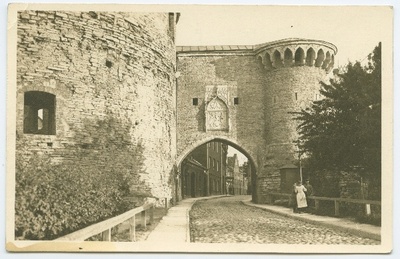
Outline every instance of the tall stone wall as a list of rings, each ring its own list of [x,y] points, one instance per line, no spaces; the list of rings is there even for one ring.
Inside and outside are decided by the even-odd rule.
[[[177,92],[177,123],[178,137],[177,141],[178,157],[184,156],[190,150],[201,144],[203,139],[209,141],[215,139],[221,141],[231,141],[242,151],[251,157],[254,168],[252,177],[255,190],[253,194],[253,199],[258,202],[262,202],[268,198],[268,192],[275,191],[280,191],[280,176],[279,169],[286,164],[292,164],[298,162],[298,154],[296,146],[297,134],[296,128],[298,124],[291,113],[307,107],[311,102],[321,98],[320,89],[320,82],[327,80],[327,73],[332,69],[337,48],[333,45],[324,41],[301,39],[287,39],[253,46],[220,46],[178,47],[178,70],[181,74],[178,79]],[[209,123],[208,110],[214,100],[208,94],[210,87],[214,87],[214,97],[218,100],[220,108],[225,103],[228,111],[229,125],[224,127],[224,109],[218,108],[221,114],[217,126],[221,126],[221,130],[216,130]],[[228,96],[225,101],[226,92]]]
[[[113,158],[117,154],[107,151],[110,145],[118,146],[120,150],[136,150],[136,152],[122,154],[127,162],[136,158],[138,163],[136,186],[130,186],[133,190],[146,196],[169,197],[173,195],[174,164],[176,157],[176,142],[175,113],[176,109],[175,68],[176,53],[173,41],[175,25],[171,26],[170,14],[164,13],[125,13],[24,11],[18,13],[17,84],[15,89],[17,93],[16,119],[17,143],[17,156],[27,157],[35,153],[41,154],[46,153],[53,157],[53,161],[71,160],[82,164],[82,158],[77,156],[83,152],[97,154],[96,159],[84,162],[88,168],[94,163],[114,163]],[[37,91],[49,93],[55,96],[55,134],[33,134],[24,132],[24,94],[31,91]],[[123,149],[126,147],[136,147],[132,149]]]
[[[265,93],[263,86],[265,80],[262,76],[263,68],[255,62],[255,55],[245,55],[206,53],[202,55],[178,53],[178,70],[180,74],[177,84],[177,129],[179,133],[177,139],[178,155],[185,154],[197,147],[199,142],[216,138],[228,141],[228,144],[235,144],[254,159],[256,164],[257,156],[262,154],[264,139],[264,114],[262,113]],[[226,127],[217,130],[210,128],[206,119],[208,107],[207,106],[215,96],[226,105],[228,118]],[[208,93],[212,87],[215,94]],[[197,99],[197,105],[193,103],[193,98]],[[237,102],[235,105],[235,97]]]

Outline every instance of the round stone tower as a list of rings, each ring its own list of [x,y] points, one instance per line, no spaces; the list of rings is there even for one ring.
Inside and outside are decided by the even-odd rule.
[[[80,165],[86,171],[94,170],[94,165],[104,163],[112,172],[128,168],[132,171],[135,179],[130,187],[142,196],[171,197],[174,193],[170,182],[174,177],[172,172],[176,154],[175,145],[175,74],[176,56],[174,40],[176,15],[172,13],[146,13],[43,11],[18,11],[17,70],[16,85],[17,89],[16,126],[17,157],[23,155],[30,157],[36,153],[48,153],[53,159],[62,163],[70,161]],[[82,162],[83,152],[87,161]]]
[[[332,70],[334,63],[334,57],[337,52],[337,48],[333,44],[323,41],[317,40],[295,39],[286,39],[256,46],[257,57],[265,69],[265,106],[266,146],[264,160],[264,168],[260,183],[263,191],[275,191],[279,190],[280,184],[280,176],[279,169],[285,165],[290,164],[295,164],[298,160],[298,155],[296,143],[298,136],[296,129],[298,122],[293,120],[293,115],[289,112],[294,112],[306,107],[313,101],[320,99],[322,97],[319,91],[321,87],[320,81],[327,81],[327,74]]]

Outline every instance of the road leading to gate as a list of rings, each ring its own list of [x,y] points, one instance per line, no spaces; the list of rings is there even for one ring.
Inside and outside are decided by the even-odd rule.
[[[337,244],[360,245],[379,245],[381,241],[361,237],[344,232],[286,217],[257,208],[247,206],[242,204],[243,196],[232,196],[201,201],[197,201],[193,206],[190,212],[190,226],[191,242],[208,243],[247,243],[270,244]]]

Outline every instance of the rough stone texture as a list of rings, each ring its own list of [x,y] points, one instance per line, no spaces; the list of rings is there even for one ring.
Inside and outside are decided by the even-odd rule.
[[[298,155],[295,143],[298,138],[296,129],[298,122],[293,119],[294,115],[289,112],[296,112],[308,106],[313,101],[319,98],[320,81],[325,81],[326,77],[326,72],[320,68],[305,66],[296,66],[289,68],[283,68],[277,69],[267,72],[266,77],[266,85],[268,93],[267,101],[265,107],[266,121],[266,147],[264,161],[264,166],[268,177],[265,178],[267,190],[275,191],[279,191],[280,182],[280,178],[279,168],[286,164],[294,164],[298,159]]]
[[[90,152],[98,124],[108,118],[112,118],[119,123],[111,127],[114,131],[128,132],[123,139],[112,139],[113,132],[109,132],[111,138],[105,138],[104,149],[111,140],[121,145],[142,145],[142,154],[127,154],[126,159],[130,156],[141,155],[142,161],[140,180],[135,188],[149,196],[162,197],[171,197],[173,193],[171,181],[176,154],[175,125],[176,96],[175,87],[175,47],[171,37],[170,23],[167,13],[125,13],[26,11],[18,13],[17,66],[17,125],[17,156],[23,155],[28,156],[35,152],[52,154],[54,160],[77,159],[74,154],[77,150],[86,149]],[[42,91],[56,95],[56,135],[23,134],[24,108],[24,93],[28,91]],[[89,162],[88,166],[103,159],[98,156],[98,160]],[[21,143],[25,143],[24,151],[18,148]],[[106,155],[113,156],[112,152]]]
[[[280,183],[279,168],[286,164],[293,164],[298,159],[295,142],[298,138],[296,128],[297,122],[293,120],[294,115],[288,114],[306,107],[313,101],[320,98],[320,81],[325,81],[333,63],[336,47],[328,42],[298,39],[289,39],[255,46],[193,47],[178,47],[178,59],[177,67],[180,74],[177,84],[177,129],[179,133],[177,139],[178,163],[192,150],[205,142],[213,140],[221,141],[233,146],[248,156],[254,169],[252,173],[256,183],[256,190],[253,194],[253,201],[262,202],[269,191],[279,191]],[[228,109],[229,123],[229,129],[213,131],[207,129],[206,113],[208,103],[207,90],[209,86],[220,87],[227,87],[228,97],[225,103]],[[193,105],[193,98],[197,98],[199,105]],[[285,53],[292,51],[292,56],[288,57]],[[234,98],[238,98],[239,104],[234,104]],[[316,53],[308,55],[312,50]],[[299,56],[300,51],[306,52]],[[277,58],[279,53],[281,60]]]
[[[18,13],[17,86],[17,147],[27,144],[24,150],[17,148],[18,155],[28,155],[34,152],[51,154],[56,162],[65,159],[75,160],[74,151],[84,149],[92,152],[99,124],[112,118],[115,124],[110,126],[110,138],[105,137],[105,150],[109,142],[142,147],[142,154],[126,154],[141,156],[140,182],[135,187],[147,196],[164,197],[180,200],[177,167],[189,153],[202,144],[214,140],[223,142],[236,148],[249,157],[256,186],[255,197],[261,198],[269,191],[278,190],[280,183],[278,168],[297,159],[293,142],[297,139],[296,126],[288,112],[304,107],[318,96],[319,82],[326,77],[326,73],[333,65],[336,48],[328,42],[299,39],[289,39],[253,46],[179,47],[177,57],[174,44],[175,28],[174,15],[155,13],[123,13],[28,11]],[[24,110],[24,93],[28,91],[42,91],[56,95],[56,135],[23,134]],[[210,113],[206,112],[212,102],[223,109],[228,119],[224,125],[210,124]],[[209,90],[214,87],[218,88],[218,98],[212,99]],[[112,135],[123,135],[120,139],[112,139]],[[197,105],[192,99],[197,97]],[[176,84],[175,71],[178,79]]]
[[[177,129],[180,133],[177,140],[178,154],[182,156],[186,155],[199,145],[213,139],[224,142],[233,146],[248,155],[254,164],[258,157],[262,157],[264,141],[264,122],[265,120],[263,110],[264,97],[263,76],[263,69],[261,65],[255,62],[255,57],[246,55],[241,56],[233,55],[221,55],[199,56],[178,54],[178,69],[181,75],[178,79],[177,94]],[[229,131],[205,131],[205,98],[206,86],[216,86],[227,86],[229,95],[227,104],[229,115]],[[192,104],[192,98],[198,98],[199,104],[196,106]],[[234,101],[235,96],[239,98],[239,104],[235,106]]]

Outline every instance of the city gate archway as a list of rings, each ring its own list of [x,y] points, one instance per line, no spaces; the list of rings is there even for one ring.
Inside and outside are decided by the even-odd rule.
[[[256,173],[256,202],[263,203],[268,196],[268,192],[280,190],[280,167],[289,164],[295,164],[298,158],[296,143],[298,136],[296,130],[297,124],[289,113],[307,107],[311,102],[320,99],[320,81],[327,81],[327,74],[331,71],[337,48],[332,44],[324,41],[303,39],[287,39],[253,46],[225,46],[177,47],[177,144],[178,164],[197,146],[215,139],[226,142],[244,152],[250,159]]]
[[[185,173],[182,164],[186,158],[197,149],[204,145],[212,142],[221,143],[225,144],[226,146],[230,146],[236,149],[248,159],[247,165],[250,172],[250,176],[248,177],[250,180],[252,200],[257,200],[256,182],[257,176],[257,166],[255,160],[254,155],[242,148],[239,143],[237,143],[224,137],[218,137],[216,138],[211,137],[198,141],[189,147],[178,157],[177,162],[181,177],[181,184],[185,185],[185,180],[183,174]],[[222,189],[225,188],[225,180],[221,181],[223,185]],[[182,186],[182,196],[184,196],[183,191],[184,188]],[[221,191],[220,194],[225,194],[225,191]],[[206,154],[203,155],[207,158]]]

